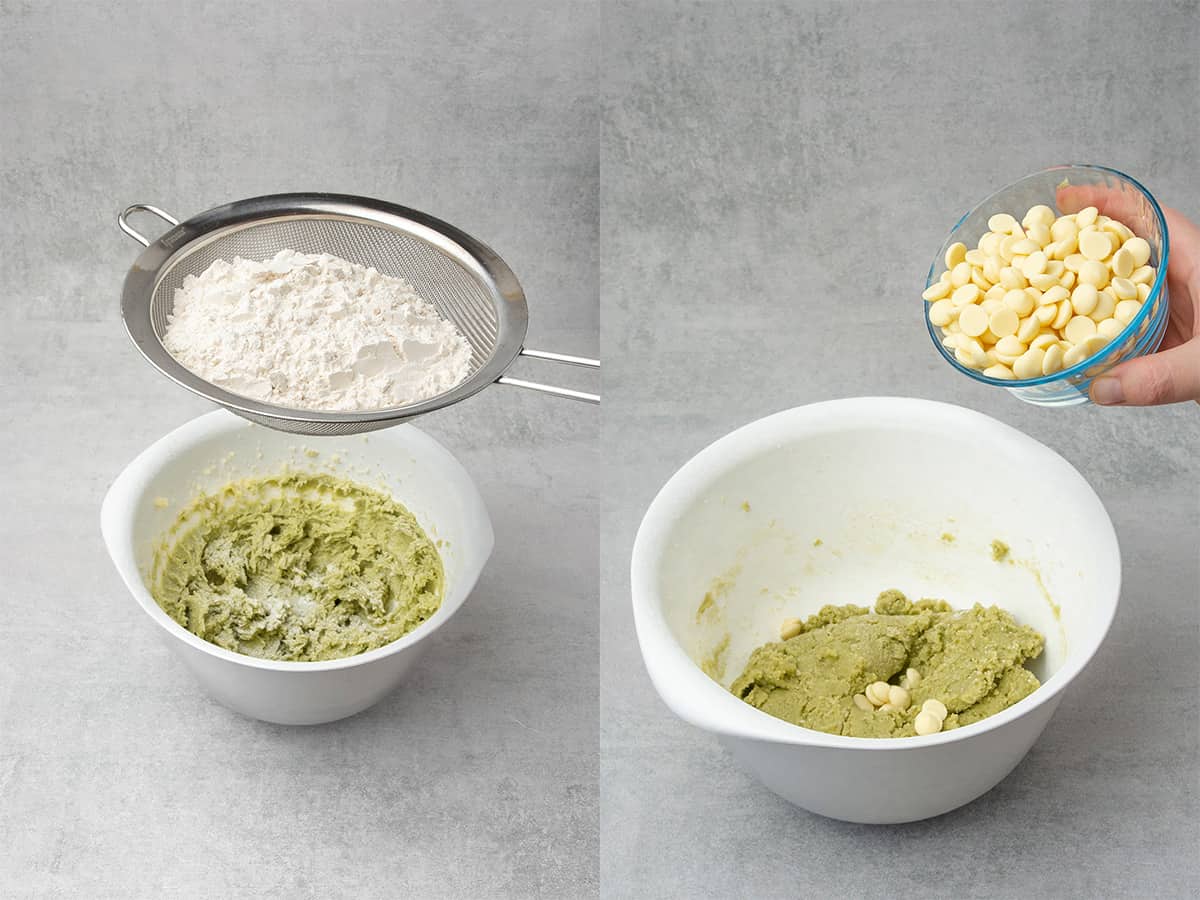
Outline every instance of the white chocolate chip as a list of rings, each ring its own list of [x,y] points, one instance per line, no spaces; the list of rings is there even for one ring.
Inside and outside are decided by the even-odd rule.
[[[1052,239],[1056,242],[1062,242],[1076,238],[1079,232],[1079,228],[1073,218],[1066,216],[1061,217],[1051,224],[1050,229]]]
[[[1063,300],[1058,306],[1056,315],[1049,325],[1054,329],[1060,331],[1063,329],[1074,315],[1074,310],[1069,300]]]
[[[1028,230],[1035,226],[1040,226],[1048,229],[1052,225],[1056,218],[1053,210],[1047,205],[1039,204],[1030,208],[1022,220],[1022,225]]]
[[[1040,377],[1043,373],[1042,367],[1045,351],[1034,348],[1030,348],[1016,360],[1013,366],[1013,372],[1018,379],[1027,379]]]
[[[1085,360],[1103,350],[1109,342],[1107,338],[1097,334],[1074,346],[1083,352]]]
[[[1146,266],[1149,260],[1151,253],[1151,249],[1149,244],[1145,239],[1135,236],[1126,241],[1123,247],[1131,252],[1136,267]]]
[[[1129,278],[1136,284],[1150,284],[1154,279],[1156,273],[1155,269],[1147,265],[1144,265],[1135,269]]]
[[[1077,274],[1078,282],[1090,284],[1099,289],[1105,287],[1109,281],[1109,269],[1102,261],[1087,259],[1080,266]]]
[[[957,318],[959,310],[949,299],[942,298],[936,301],[929,307],[929,319],[935,325],[943,327],[949,324]]]
[[[1081,233],[1079,237],[1079,248],[1081,253],[1090,260],[1101,261],[1106,259],[1112,254],[1115,242],[1114,236],[1108,232],[1088,229]]]
[[[1017,312],[1007,306],[1003,306],[990,314],[988,321],[988,328],[996,337],[1001,337],[1015,334],[1021,321]]]
[[[1121,278],[1128,279],[1132,274],[1135,268],[1133,255],[1131,251],[1125,247],[1122,247],[1114,253],[1110,262],[1110,266],[1114,275]]]
[[[1052,304],[1057,304],[1066,299],[1070,296],[1070,291],[1060,284],[1056,284],[1042,293],[1041,297],[1037,301],[1039,306],[1044,306]]]
[[[1090,315],[1097,305],[1099,292],[1093,284],[1080,284],[1075,287],[1070,296],[1073,309],[1077,315]]]
[[[865,694],[866,698],[875,706],[881,706],[889,702],[890,685],[883,681],[876,681],[866,687]]]
[[[1009,266],[1001,267],[999,274],[1000,278],[998,283],[1003,286],[1006,290],[1015,290],[1022,289],[1027,286],[1027,281],[1023,273],[1019,269]]]
[[[963,333],[971,337],[979,337],[987,330],[989,322],[988,316],[981,307],[974,305],[966,305],[960,311],[958,322]]]
[[[803,631],[803,624],[801,620],[797,618],[788,618],[782,623],[780,633],[781,639],[785,641],[797,636]]]
[[[947,282],[937,281],[925,290],[922,294],[923,299],[930,302],[939,300],[948,296],[951,291],[951,285]]]
[[[1079,347],[1072,345],[1064,352],[1063,364],[1066,369],[1074,366],[1083,361],[1084,357],[1083,351]]]
[[[952,302],[957,306],[965,306],[976,302],[980,297],[981,292],[978,286],[973,283],[968,282],[956,288],[951,295]]]
[[[1131,300],[1137,298],[1137,286],[1130,280],[1125,278],[1117,277],[1112,280],[1111,286],[1113,292],[1119,301]]]
[[[962,242],[957,242],[952,244],[947,248],[944,259],[945,264],[948,269],[952,269],[965,260],[967,248]]]
[[[939,719],[927,712],[923,711],[916,716],[914,723],[914,728],[917,735],[924,736],[937,733],[942,730],[943,720]]]
[[[900,710],[907,709],[911,701],[909,691],[901,686],[891,686],[889,690],[889,704]]]
[[[1122,300],[1115,305],[1114,318],[1123,325],[1128,324],[1137,314],[1140,311],[1142,304],[1135,300]]]
[[[940,721],[944,720],[948,714],[947,708],[937,699],[931,698],[924,701],[921,708],[921,712],[930,714]]]
[[[1060,276],[1053,274],[1048,271],[1030,276],[1028,280],[1029,284],[1044,292],[1060,284]]]
[[[1020,316],[1028,316],[1032,311],[1035,304],[1033,298],[1028,294],[1026,289],[1013,289],[1008,291],[1004,294],[1003,301],[1007,306],[1015,311]]]
[[[1108,340],[1098,334],[1090,337],[1080,343],[1073,346],[1064,353],[1064,367],[1071,367],[1079,364],[1097,353],[1107,345]]]
[[[1017,223],[1013,216],[1005,213],[999,213],[990,217],[988,221],[988,227],[991,231],[1006,234],[1010,233],[1017,227]]]
[[[1063,362],[1064,352],[1058,342],[1046,347],[1042,364],[1042,375],[1050,375],[1060,371],[1063,367]]]
[[[853,696],[853,703],[859,708],[864,711],[870,712],[874,710],[874,707],[864,694],[860,693]]]
[[[1026,319],[1021,319],[1021,323],[1016,330],[1016,334],[1020,339],[1022,343],[1028,343],[1038,336],[1038,332],[1042,329],[1042,319],[1031,316]],[[1064,299],[1061,305],[1065,305],[1070,309],[1070,302]]]
[[[1089,316],[1098,321],[1112,317],[1117,301],[1115,296],[1110,289],[1106,288],[1098,293],[1097,306]]]
[[[1084,315],[1079,315],[1070,319],[1063,330],[1064,335],[1067,340],[1075,344],[1079,344],[1096,334],[1096,324],[1094,320]]]

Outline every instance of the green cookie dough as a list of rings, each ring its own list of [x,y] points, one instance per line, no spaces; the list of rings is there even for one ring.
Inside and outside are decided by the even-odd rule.
[[[233,652],[271,660],[316,661],[350,657],[395,641],[433,615],[442,603],[445,577],[439,553],[410,511],[383,493],[344,480],[321,474],[286,473],[278,476],[235,481],[214,494],[201,496],[183,509],[155,556],[151,593],[160,607],[178,623],[203,639]]]
[[[1018,624],[1008,612],[993,606],[956,611],[940,600],[909,601],[900,591],[889,590],[878,596],[874,614],[862,606],[826,606],[803,623],[802,633],[786,641],[763,644],[752,652],[745,669],[729,690],[749,704],[790,723],[825,732],[854,737],[883,738],[915,736],[914,721],[925,699],[941,700],[948,712],[943,731],[976,722],[1015,704],[1041,685],[1023,663],[1040,655],[1045,641],[1035,629]],[[909,667],[917,670],[921,679],[910,689],[911,703],[904,711],[862,710],[852,699],[877,680],[896,684]]]

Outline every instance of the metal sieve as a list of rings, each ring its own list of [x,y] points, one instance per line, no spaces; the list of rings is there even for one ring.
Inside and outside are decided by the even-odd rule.
[[[206,211],[182,223],[159,208],[143,204],[131,205],[118,216],[119,228],[146,248],[126,275],[122,298],[122,317],[132,341],[151,364],[178,384],[252,421],[282,431],[312,435],[346,435],[380,429],[463,400],[493,383],[513,385],[590,403],[599,403],[599,395],[507,377],[504,373],[518,356],[598,369],[599,360],[524,349],[528,317],[525,295],[514,274],[494,251],[451,225],[421,212],[369,198],[317,193],[273,195],[234,202]],[[236,394],[199,377],[177,361],[162,344],[176,290],[188,275],[199,275],[215,261],[239,256],[262,262],[284,248],[310,254],[328,253],[406,280],[462,332],[472,348],[470,374],[461,384],[435,397],[405,406],[350,412],[303,410],[271,404]],[[140,210],[169,222],[171,229],[152,242],[128,224],[129,215]]]

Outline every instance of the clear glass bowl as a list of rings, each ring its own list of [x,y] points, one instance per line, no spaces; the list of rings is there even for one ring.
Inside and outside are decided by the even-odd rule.
[[[1157,201],[1140,183],[1119,171],[1095,165],[1064,165],[1029,175],[995,192],[962,217],[949,234],[930,267],[925,287],[931,286],[945,269],[944,260],[948,247],[958,241],[973,249],[988,228],[988,219],[996,213],[1008,213],[1020,220],[1031,206],[1043,203],[1061,214],[1056,202],[1056,191],[1065,180],[1072,185],[1100,185],[1127,195],[1122,204],[1134,212],[1117,217],[1151,246],[1150,264],[1158,269],[1151,290],[1140,311],[1116,337],[1099,352],[1071,367],[1040,378],[1017,380],[994,379],[961,364],[943,343],[941,329],[929,320],[929,304],[922,300],[927,328],[937,350],[950,365],[976,381],[1003,388],[1025,402],[1043,406],[1065,406],[1089,403],[1088,388],[1095,377],[1125,360],[1156,352],[1162,340],[1168,319],[1168,293],[1166,281],[1169,241],[1165,220]]]

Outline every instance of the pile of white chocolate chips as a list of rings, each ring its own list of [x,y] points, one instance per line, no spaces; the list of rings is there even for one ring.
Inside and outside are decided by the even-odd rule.
[[[930,305],[929,320],[942,331],[944,344],[960,363],[993,378],[1007,380],[1036,378],[1069,368],[1097,354],[1133,320],[1148,297],[1157,272],[1150,264],[1151,246],[1120,221],[1099,214],[1095,206],[1057,217],[1051,207],[1039,205],[1030,208],[1020,223],[1010,214],[993,215],[975,250],[955,242],[945,255],[946,271],[922,295]]]
[[[877,709],[884,712],[907,710],[911,703],[910,691],[920,680],[920,674],[915,668],[908,668],[899,685],[891,685],[883,681],[878,681],[868,685],[864,692],[853,696],[853,702],[861,709],[868,712]],[[922,736],[939,732],[948,713],[947,708],[939,700],[930,698],[923,703],[914,721],[914,728],[917,734]]]

